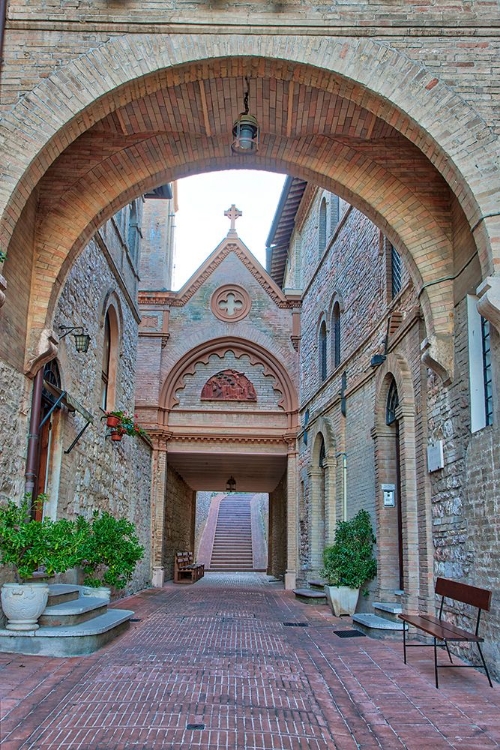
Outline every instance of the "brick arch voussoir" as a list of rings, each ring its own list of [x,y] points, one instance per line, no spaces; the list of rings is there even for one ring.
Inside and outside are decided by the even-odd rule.
[[[175,393],[183,379],[184,374],[191,374],[198,362],[204,361],[213,354],[217,354],[223,351],[229,351],[234,346],[242,355],[246,355],[253,361],[258,362],[264,365],[268,374],[272,376],[276,383],[276,389],[282,393],[282,406],[291,421],[290,427],[296,427],[296,418],[298,411],[298,399],[295,387],[286,369],[280,361],[272,352],[253,342],[235,337],[219,337],[201,343],[186,353],[174,364],[166,378],[162,387],[159,400],[159,408],[163,410],[165,426],[168,421],[168,414],[175,404]]]
[[[31,317],[30,324],[40,327],[48,325],[67,274],[77,256],[96,230],[120,208],[132,199],[161,183],[199,172],[235,166],[248,167],[242,156],[235,160],[220,144],[218,148],[208,139],[199,139],[198,153],[188,162],[182,149],[173,150],[167,139],[156,136],[152,153],[164,147],[166,157],[159,171],[157,159],[147,159],[149,141],[143,144],[143,151],[135,145],[110,158],[91,171],[65,195],[64,202],[49,213],[39,227],[37,238],[38,251],[35,278],[37,313]],[[303,151],[296,157],[291,143],[286,157],[267,156],[258,167],[288,172],[317,183],[338,194],[357,207],[379,226],[404,256],[415,286],[419,289],[426,284],[433,284],[443,272],[443,262],[452,265],[452,249],[449,239],[428,206],[418,200],[418,195],[377,164],[344,147],[342,157],[336,157],[328,174],[321,159],[311,158]],[[427,330],[432,333],[436,328],[432,305],[424,308]],[[447,304],[453,310],[453,300],[449,289],[446,295],[436,295],[436,306]],[[429,252],[440,258],[440,265],[428,262]],[[42,319],[42,300],[46,300],[46,320]],[[438,317],[449,325],[448,319],[437,309]],[[393,207],[395,192],[398,196],[397,213]],[[117,176],[112,190],[109,174]],[[67,255],[65,259],[61,251],[65,242]]]
[[[319,39],[308,45],[294,44],[291,37],[250,35],[144,35],[116,37],[56,71],[7,113],[3,132],[7,181],[0,195],[0,241],[5,248],[26,200],[43,173],[64,148],[98,120],[134,98],[163,85],[176,66],[191,66],[194,78],[210,77],[210,59],[248,57],[258,74],[260,59],[296,64],[283,66],[290,78],[307,76],[311,85],[336,88],[388,122],[419,147],[451,185],[472,225],[483,224],[477,238],[487,247],[480,248],[483,265],[490,266],[490,240],[484,221],[487,214],[498,212],[492,187],[500,184],[500,173],[493,145],[497,138],[474,109],[431,71],[384,42],[354,38]],[[488,173],[487,186],[480,176]]]

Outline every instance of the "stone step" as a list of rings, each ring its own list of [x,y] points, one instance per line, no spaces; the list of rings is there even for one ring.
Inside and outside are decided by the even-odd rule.
[[[326,604],[327,602],[326,593],[310,588],[308,589],[294,589],[293,592],[298,600],[308,604]]]
[[[81,587],[76,585],[64,584],[49,584],[49,597],[47,606],[51,606],[66,602],[75,600],[79,598]]]
[[[313,588],[323,590],[325,585],[326,585],[326,582],[322,580],[310,580],[309,582],[308,580],[308,585]]]
[[[46,607],[38,622],[39,626],[56,627],[65,627],[82,623],[102,615],[106,613],[108,602],[102,598],[86,596],[78,599],[68,601]]]
[[[402,621],[397,622],[393,622],[387,619],[371,613],[358,613],[351,616],[352,620],[360,631],[374,638],[387,639],[400,639],[404,625]]]
[[[42,627],[34,631],[18,632],[0,629],[0,652],[59,657],[82,656],[92,653],[109,642],[126,629],[134,612],[129,610],[111,609],[104,614],[85,622],[67,627]]]
[[[374,602],[373,606],[375,613],[391,622],[399,623],[401,622],[397,615],[402,613],[402,605],[398,602]]]

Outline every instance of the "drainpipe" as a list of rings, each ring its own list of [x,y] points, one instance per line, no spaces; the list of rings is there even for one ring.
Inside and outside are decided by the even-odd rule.
[[[7,14],[7,0],[0,0],[0,75],[3,64],[3,51],[5,31]]]
[[[25,479],[25,492],[31,494],[32,498],[35,486],[37,471],[39,444],[39,430],[41,407],[44,368],[42,366],[38,371],[34,380],[30,421]]]
[[[344,451],[336,454],[336,458],[342,456],[342,520],[345,521],[347,520],[347,455]]]

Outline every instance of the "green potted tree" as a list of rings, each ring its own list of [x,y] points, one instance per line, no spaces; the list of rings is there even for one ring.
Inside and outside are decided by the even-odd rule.
[[[99,596],[110,599],[110,587],[122,590],[131,579],[138,561],[144,556],[144,549],[140,544],[135,532],[135,526],[125,518],[116,518],[108,512],[94,511],[91,521],[85,521],[87,528],[85,537],[80,550],[80,563],[84,573],[84,595],[91,596]]]
[[[0,505],[0,563],[12,567],[17,582],[3,584],[1,592],[2,608],[8,620],[7,629],[19,631],[34,630],[38,628],[37,621],[46,606],[49,591],[47,583],[32,579],[36,571],[42,570],[44,575],[49,577],[67,570],[77,563],[79,555],[78,551],[82,538],[76,522],[65,519],[36,521],[31,516],[31,497],[27,494],[19,505],[10,499]],[[43,502],[44,496],[39,496],[36,502]]]
[[[361,586],[375,577],[377,570],[376,560],[373,554],[373,546],[375,541],[369,513],[365,510],[360,510],[352,519],[345,521],[339,521],[337,525],[334,544],[324,549],[323,554],[323,560],[324,568],[322,573],[327,582],[325,589],[326,594],[334,615],[339,616],[343,614],[351,615],[355,612]]]

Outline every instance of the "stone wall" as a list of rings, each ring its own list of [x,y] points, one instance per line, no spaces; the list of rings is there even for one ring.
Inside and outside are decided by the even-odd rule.
[[[116,385],[115,407],[133,414],[138,323],[139,316],[136,301],[137,272],[127,246],[127,215],[122,212],[95,237],[75,261],[60,295],[54,315],[53,328],[58,334],[60,325],[70,326],[83,324],[91,337],[88,353],[77,353],[72,334],[60,339],[57,359],[62,388],[93,417],[93,421],[71,448],[87,421],[79,411],[69,411],[65,406],[54,412],[47,486],[48,499],[43,514],[54,519],[62,517],[73,518],[80,514],[90,519],[93,510],[100,509],[133,522],[146,554],[137,567],[132,581],[122,593],[127,594],[150,585],[151,575],[150,549],[151,543],[150,498],[151,446],[142,438],[124,436],[120,443],[110,441],[100,404],[105,312],[111,300],[118,312],[120,338]],[[0,373],[8,383],[0,398],[2,409],[5,413],[3,445],[10,447],[2,453],[2,477],[1,496],[18,499],[22,496],[26,463],[26,436],[31,405],[32,382],[3,365]]]
[[[470,429],[470,409],[467,331],[467,307],[465,298],[456,306],[456,377],[450,388],[444,388],[432,373],[428,373],[429,391],[429,439],[443,441],[444,469],[430,474],[432,493],[432,531],[436,574],[493,590],[492,611],[483,616],[481,631],[487,640],[484,645],[485,657],[496,677],[500,677],[500,608],[495,593],[498,589],[498,576],[500,557],[500,446],[498,422],[498,405],[496,405],[493,424],[471,434]],[[458,624],[470,628],[473,623],[465,607],[452,610],[451,615]],[[491,333],[493,353],[499,351],[499,336],[492,326]],[[499,378],[498,354],[493,356],[494,378]]]
[[[287,566],[287,484],[286,477],[284,477],[273,492],[269,496],[269,543],[268,574],[283,580]]]
[[[167,491],[164,532],[164,556],[165,580],[173,580],[174,556],[176,551],[194,551],[195,539],[194,533],[196,508],[196,494],[171,467],[167,469]]]

